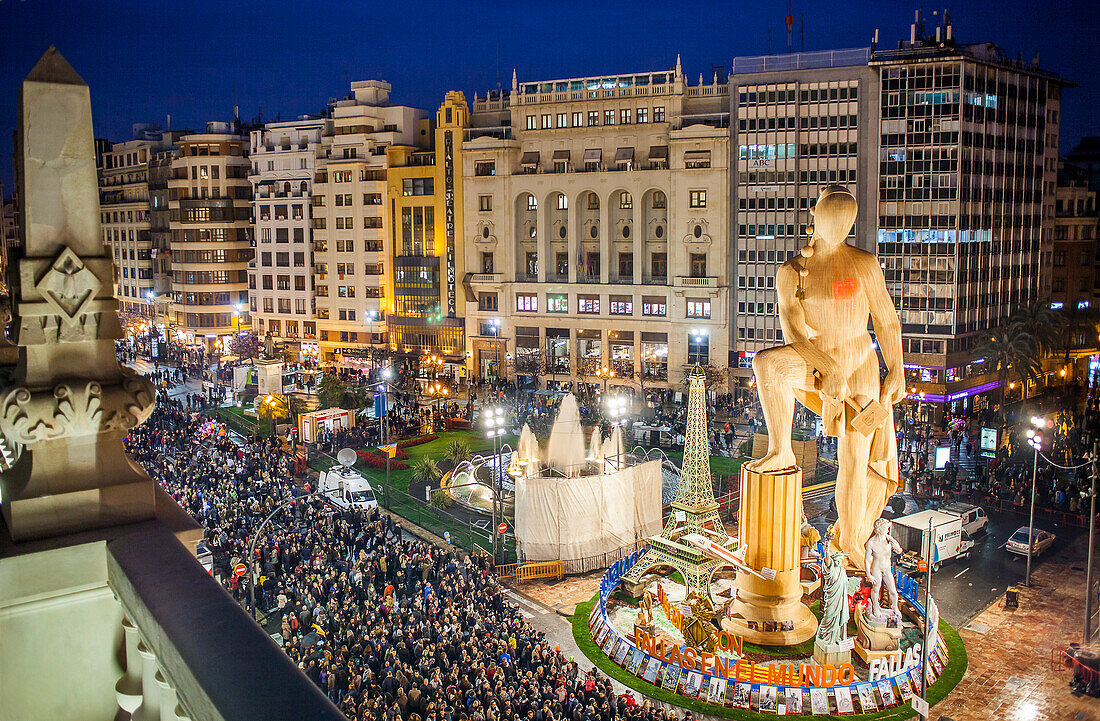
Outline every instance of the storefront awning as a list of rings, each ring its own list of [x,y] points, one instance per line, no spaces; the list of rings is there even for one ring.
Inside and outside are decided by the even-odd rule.
[[[658,160],[668,160],[668,146],[664,145],[659,146],[652,146],[649,151],[649,160],[653,161]]]
[[[555,150],[552,158],[554,162],[564,161],[568,162],[571,157],[570,150]]]
[[[711,159],[711,154],[709,150],[694,150],[685,152],[685,164],[688,164],[704,162],[709,164]]]
[[[632,163],[634,159],[635,151],[634,147],[625,147],[616,149],[615,164]]]
[[[532,151],[530,152],[524,152],[522,156],[521,163],[522,166],[538,166],[540,161],[540,153]]]
[[[585,149],[583,159],[584,163],[595,162],[600,162],[602,158],[602,149]]]

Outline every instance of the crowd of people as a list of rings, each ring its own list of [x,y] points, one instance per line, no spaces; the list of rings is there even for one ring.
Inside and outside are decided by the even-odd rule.
[[[333,702],[353,721],[479,721],[615,719],[662,720],[678,716],[627,694],[616,695],[610,681],[594,669],[586,672],[549,643],[503,595],[486,559],[467,556],[413,537],[390,517],[356,510],[340,512],[309,496],[309,482],[293,478],[288,460],[273,438],[234,441],[226,430],[182,401],[162,397],[152,417],[127,437],[128,450],[205,529],[205,540],[213,555],[215,573],[242,604],[249,598],[248,577],[237,578],[230,569],[245,560],[259,522],[283,503],[286,507],[257,544],[256,605],[280,633],[285,651]]]

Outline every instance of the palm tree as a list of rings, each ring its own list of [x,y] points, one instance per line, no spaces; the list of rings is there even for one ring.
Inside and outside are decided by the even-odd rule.
[[[420,457],[412,464],[412,475],[413,479],[426,485],[431,485],[438,481],[442,474],[434,460],[425,455]]]
[[[976,356],[983,357],[992,364],[999,376],[1001,391],[1000,406],[1004,414],[1005,390],[1010,371],[1014,371],[1021,381],[1038,380],[1042,374],[1040,347],[1035,337],[1021,323],[1009,323],[991,331],[989,336],[976,346],[974,352]]]
[[[472,452],[468,443],[460,439],[456,439],[449,444],[446,453],[445,457],[449,460],[456,466],[472,457]]]
[[[1052,354],[1062,338],[1061,332],[1066,325],[1066,317],[1051,308],[1049,301],[1037,301],[1027,305],[1019,306],[1009,318],[1008,325],[1016,324],[1022,327],[1033,339],[1040,354]]]

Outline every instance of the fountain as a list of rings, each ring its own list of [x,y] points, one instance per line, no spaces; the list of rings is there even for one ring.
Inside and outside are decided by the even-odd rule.
[[[580,420],[579,409],[574,395],[570,393],[562,398],[557,417],[553,425],[547,449],[547,460],[550,467],[565,476],[574,477],[581,475],[587,465],[583,430]]]
[[[604,555],[661,529],[662,472],[660,460],[636,459],[625,452],[622,428],[617,426],[606,441],[602,440],[598,427],[594,429],[587,445],[575,396],[569,394],[563,397],[545,452],[541,451],[529,429],[524,429],[517,446],[515,485],[515,523],[517,542],[525,558],[532,561],[557,560],[568,562],[570,571],[582,571],[603,565]]]

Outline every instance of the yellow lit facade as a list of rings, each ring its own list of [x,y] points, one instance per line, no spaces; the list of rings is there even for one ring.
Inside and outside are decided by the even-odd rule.
[[[386,285],[393,290],[386,302],[388,309],[387,327],[390,349],[398,353],[422,354],[430,351],[457,361],[465,354],[464,290],[463,207],[461,150],[464,131],[469,124],[469,109],[463,93],[451,90],[438,110],[434,124],[422,119],[423,128],[433,141],[431,149],[408,146],[387,147],[387,188],[389,236],[387,240]]]

